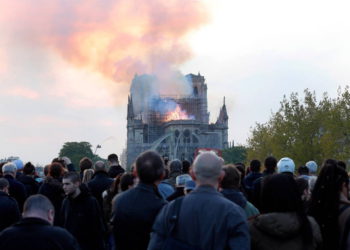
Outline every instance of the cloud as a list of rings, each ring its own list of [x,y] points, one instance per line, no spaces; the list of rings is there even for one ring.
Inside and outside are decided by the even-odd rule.
[[[6,90],[4,93],[4,94],[15,97],[22,97],[28,99],[38,99],[40,96],[40,94],[36,91],[32,89],[25,87],[17,86]]]

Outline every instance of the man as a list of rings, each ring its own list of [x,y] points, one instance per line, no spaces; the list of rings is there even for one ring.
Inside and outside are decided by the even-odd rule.
[[[195,160],[193,165],[194,169],[193,177],[197,185],[196,189],[183,198],[181,208],[177,220],[177,229],[174,233],[173,237],[183,244],[194,249],[211,249],[215,250],[232,249],[250,249],[250,240],[246,218],[242,209],[235,204],[224,197],[217,190],[220,182],[224,174],[222,170],[223,160],[212,152],[202,152]],[[149,250],[164,249],[168,234],[174,217],[176,199],[163,208],[157,218],[153,227],[153,231],[148,248]]]
[[[282,158],[281,158],[277,164],[277,169],[278,173],[284,173],[282,174],[292,175],[290,176],[294,177],[295,165],[294,161],[290,158],[286,157]]]
[[[78,250],[79,247],[74,237],[63,228],[52,226],[54,218],[54,208],[50,201],[44,195],[33,195],[26,200],[23,211],[23,219],[16,224],[5,230],[0,233],[0,250],[15,250],[19,249],[32,250],[63,250],[61,249],[70,250]]]
[[[29,162],[25,164],[23,168],[23,173],[22,175],[18,177],[18,181],[24,184],[26,191],[26,192],[28,196],[33,195],[38,193],[39,185],[39,184],[35,179],[35,166],[30,162]]]
[[[91,195],[90,195],[86,186],[81,184],[79,175],[74,172],[68,172],[63,177],[63,188],[67,197],[64,199],[61,210],[61,222],[62,226],[75,236],[82,250],[99,250],[104,249],[104,238],[106,230],[100,206],[95,198]]]
[[[94,170],[95,172],[92,178],[88,183],[88,187],[93,195],[98,201],[102,209],[103,202],[102,195],[103,191],[104,191],[110,188],[111,184],[113,183],[113,179],[109,177],[106,171],[106,167],[104,162],[102,161],[97,161],[94,166]]]
[[[9,196],[8,191],[9,193],[9,182],[4,178],[0,178],[0,232],[4,229],[10,226],[16,222],[20,219],[20,212],[16,200]]]
[[[162,159],[159,154],[153,151],[146,151],[137,158],[136,163],[136,173],[140,182],[136,187],[120,194],[116,199],[113,205],[113,232],[115,237],[116,249],[121,250],[140,250],[147,249],[152,226],[157,214],[166,203],[157,191],[157,186],[163,177],[164,171],[164,164]]]
[[[124,173],[125,171],[119,164],[118,156],[115,154],[110,154],[108,157],[109,170],[108,173],[109,177],[114,178],[120,174]]]
[[[26,193],[25,186],[20,182],[15,179],[17,169],[15,164],[13,163],[6,163],[2,168],[3,175],[5,179],[9,182],[9,193],[11,197],[15,198],[18,204],[20,211],[22,211],[24,202],[26,198]]]

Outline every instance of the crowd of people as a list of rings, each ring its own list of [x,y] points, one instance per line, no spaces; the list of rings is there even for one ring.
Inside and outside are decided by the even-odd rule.
[[[193,163],[186,161],[163,159],[156,151],[147,151],[138,156],[130,172],[126,172],[120,165],[116,154],[109,155],[107,162],[101,161],[94,162],[86,157],[82,158],[76,170],[68,157],[56,158],[44,169],[45,177],[39,177],[36,173],[34,165],[29,162],[24,164],[19,160],[0,164],[0,250],[21,249],[33,249],[130,250],[195,249],[200,250],[215,249],[299,250],[328,249],[337,250],[350,249],[350,218],[349,179],[344,162],[327,158],[319,168],[316,162],[310,161],[297,168],[293,160],[286,157],[278,160],[271,156],[267,157],[262,164],[260,160],[252,160],[248,167],[241,163],[225,165],[223,159],[212,152],[203,152],[196,157]]]

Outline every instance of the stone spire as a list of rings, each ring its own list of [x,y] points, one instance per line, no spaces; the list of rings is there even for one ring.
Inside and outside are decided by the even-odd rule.
[[[228,116],[225,102],[225,98],[224,96],[223,105],[220,110],[219,116],[217,120],[216,124],[223,124],[227,125],[228,121]]]
[[[133,119],[134,117],[133,105],[132,96],[128,96],[128,102],[127,117],[128,121],[129,119]]]

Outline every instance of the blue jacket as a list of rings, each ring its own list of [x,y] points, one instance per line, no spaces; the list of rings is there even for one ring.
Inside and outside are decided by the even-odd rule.
[[[246,218],[242,209],[238,206],[226,198],[211,186],[199,186],[188,195],[184,197],[179,216],[175,238],[192,246],[204,250],[222,250],[226,249],[245,250],[250,249],[250,240]],[[163,208],[157,218],[153,227],[153,231],[148,249],[151,250],[162,249],[166,239],[166,234],[169,230],[171,216],[174,214],[174,200]]]
[[[253,189],[253,185],[256,179],[257,180],[259,178],[263,176],[263,174],[258,172],[252,172],[248,174],[244,179],[243,184],[245,188],[249,190]]]

